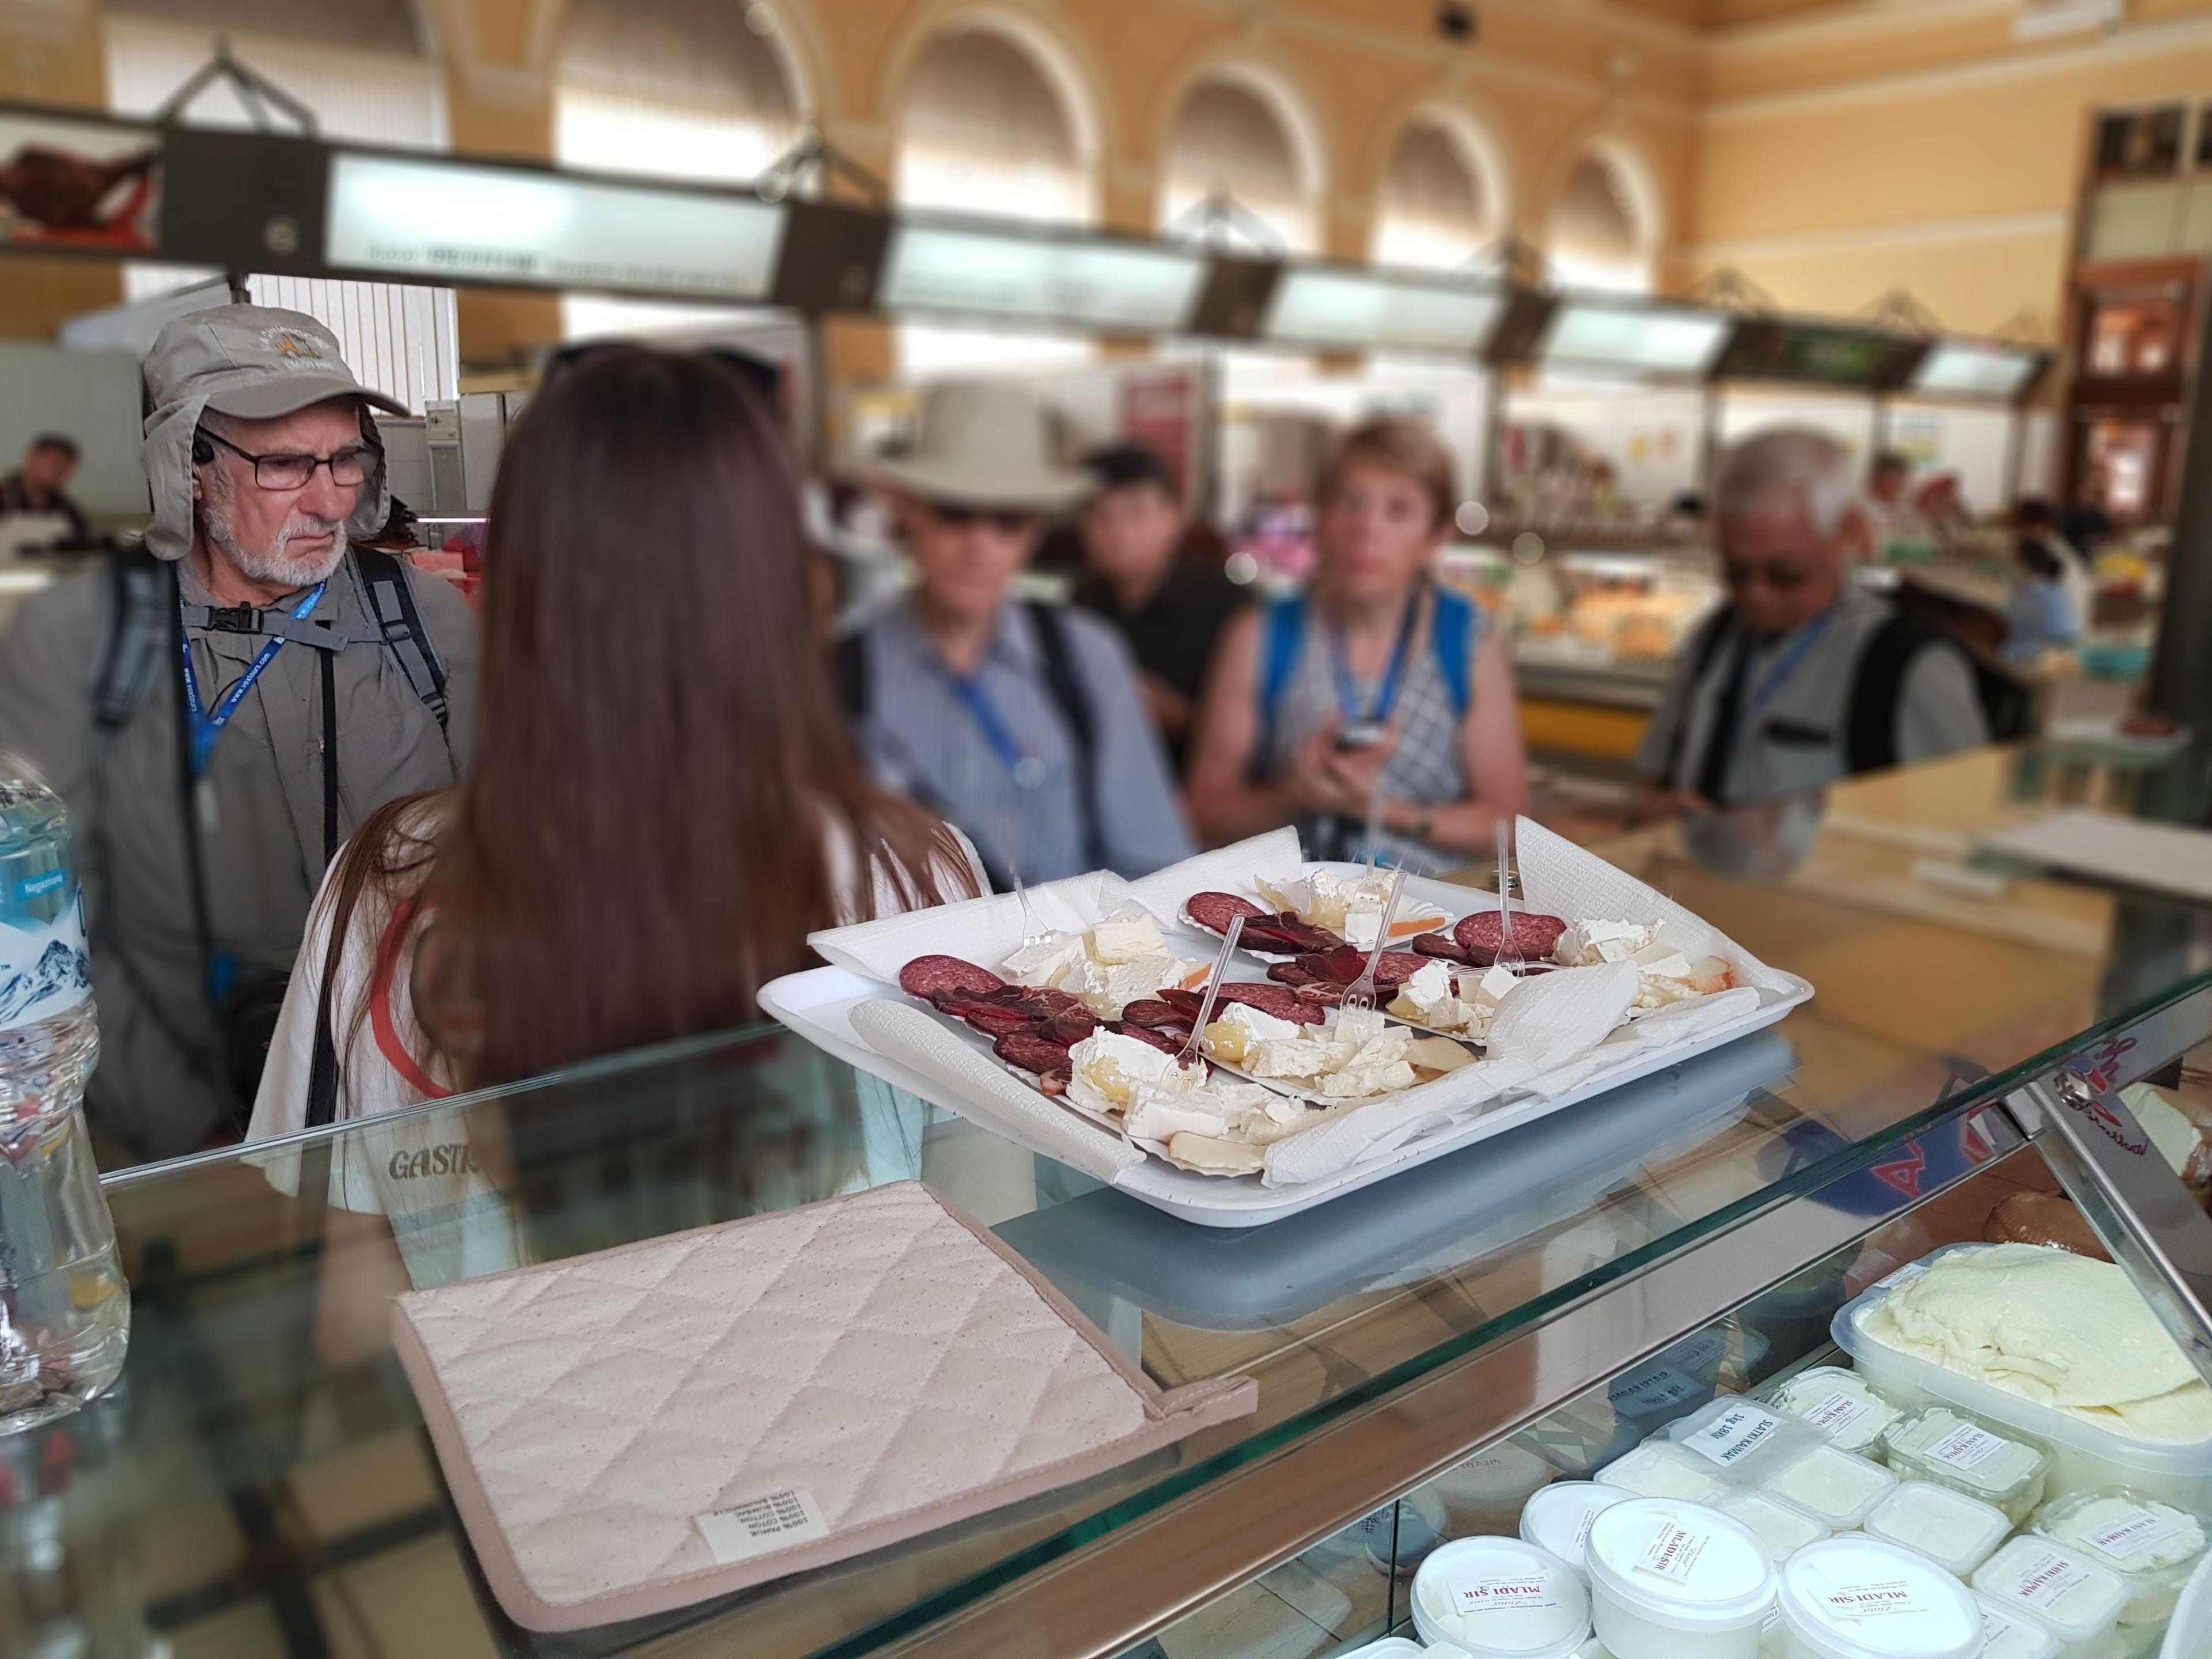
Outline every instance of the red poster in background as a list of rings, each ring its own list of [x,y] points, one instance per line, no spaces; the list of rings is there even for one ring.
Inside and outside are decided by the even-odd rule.
[[[150,128],[0,111],[0,246],[87,249],[113,252],[153,252],[158,207],[156,134]]]
[[[1166,463],[1183,501],[1189,502],[1199,460],[1197,446],[1200,426],[1200,374],[1193,368],[1164,368],[1128,373],[1121,377],[1117,390],[1116,429],[1122,440],[1144,445],[1158,453]]]

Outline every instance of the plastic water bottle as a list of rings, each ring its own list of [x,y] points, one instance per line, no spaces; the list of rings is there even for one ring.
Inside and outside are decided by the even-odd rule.
[[[99,1048],[81,896],[70,858],[68,815],[60,799],[17,757],[0,751],[0,1433],[11,1433],[67,1413],[109,1387],[121,1370],[128,1340],[129,1295],[80,1103]]]

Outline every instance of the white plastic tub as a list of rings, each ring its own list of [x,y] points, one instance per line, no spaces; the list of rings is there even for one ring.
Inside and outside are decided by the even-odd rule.
[[[1978,1590],[1972,1593],[1983,1616],[1984,1643],[1982,1659],[2059,1659],[2062,1644],[2055,1632],[2014,1607],[2009,1607]]]
[[[1761,1489],[1809,1513],[1836,1533],[1857,1528],[1898,1485],[1897,1475],[1880,1465],[1821,1443],[1810,1455],[1797,1460],[1773,1474]]]
[[[1778,1566],[1799,1550],[1828,1537],[1832,1529],[1823,1522],[1784,1499],[1764,1491],[1737,1492],[1717,1505],[1721,1511],[1748,1528],[1766,1547],[1771,1559]]]
[[[1677,1498],[1697,1503],[1717,1503],[1734,1490],[1711,1467],[1661,1437],[1656,1436],[1598,1471],[1595,1478],[1598,1483],[1622,1489],[1638,1497]]]
[[[1962,1581],[1991,1554],[2013,1530],[2013,1521],[1999,1509],[1948,1487],[1912,1480],[1901,1482],[1863,1522],[1868,1535],[1925,1557]]]
[[[1424,1562],[1413,1583],[1412,1604],[1415,1629],[1424,1641],[1453,1647],[1473,1659],[1572,1659],[1591,1635],[1589,1595],[1580,1575],[1558,1557],[1516,1538],[1494,1536],[1454,1540],[1437,1548]]]
[[[1849,1537],[1810,1545],[1794,1554],[1781,1571],[1778,1596],[1787,1659],[1976,1659],[1984,1646],[1981,1612],[1962,1584],[1923,1557],[1874,1540]]]
[[[2130,1589],[2130,1599],[2119,1618],[2123,1627],[2165,1620],[2174,1612],[2183,1588],[2207,1552],[2203,1524],[2195,1517],[2154,1499],[2123,1489],[2103,1492],[2071,1494],[2046,1504],[2033,1516],[2033,1531],[2074,1548],[2119,1576]]]
[[[1674,1498],[1639,1498],[1612,1507],[1597,1516],[1586,1549],[1595,1636],[1617,1659],[1757,1659],[1761,1630],[1775,1595],[1775,1571],[1762,1542],[1746,1527],[1713,1509]]]
[[[1529,1496],[1519,1517],[1518,1535],[1525,1541],[1551,1553],[1586,1577],[1585,1547],[1589,1529],[1601,1512],[1634,1497],[1626,1489],[1593,1482],[1559,1482],[1540,1489]]]
[[[2063,1651],[2091,1653],[2112,1632],[2130,1593],[2119,1577],[2096,1565],[2085,1555],[2039,1536],[2023,1534],[2013,1539],[1973,1573],[1972,1586],[2004,1608],[2045,1625],[2059,1636]]]
[[[2075,1418],[1924,1361],[1872,1340],[1862,1329],[1863,1320],[1889,1291],[1878,1284],[1838,1310],[1832,1324],[1832,1338],[1852,1359],[1858,1371],[1901,1404],[1948,1403],[2014,1429],[2052,1452],[2045,1496],[2108,1486],[2127,1486],[2199,1513],[2212,1508],[2212,1439],[2191,1444],[2151,1443],[2127,1439]],[[1961,1243],[1932,1254],[1930,1262],[1958,1250],[1987,1250],[1988,1245]]]

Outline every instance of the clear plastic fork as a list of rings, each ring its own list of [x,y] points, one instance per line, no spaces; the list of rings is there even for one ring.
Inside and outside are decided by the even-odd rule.
[[[1391,928],[1402,891],[1405,872],[1401,869],[1391,872],[1389,889],[1378,927],[1376,940],[1363,972],[1346,990],[1339,1004],[1340,1013],[1364,1012],[1371,1013],[1375,1006],[1377,989],[1376,976],[1380,958],[1389,946]]]
[[[1204,1066],[1206,1059],[1201,1040],[1235,953],[1246,918],[1239,915],[1232,918],[1224,937],[1190,1034],[1175,1058],[1178,1067],[1187,1069],[1194,1064]]]
[[[1500,940],[1495,957],[1495,964],[1518,977],[1526,972],[1527,963],[1516,939],[1511,896],[1512,880],[1510,855],[1512,827],[1510,820],[1502,815],[1496,823],[1497,880],[1500,921]]]

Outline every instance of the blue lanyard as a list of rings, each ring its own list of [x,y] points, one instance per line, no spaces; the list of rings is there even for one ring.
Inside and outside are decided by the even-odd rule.
[[[963,703],[985,738],[1015,782],[1022,787],[1035,787],[1042,781],[1045,770],[1042,762],[1020,744],[981,685],[980,674],[963,677],[945,669],[945,677],[956,696]]]
[[[204,775],[218,735],[286,642],[281,635],[269,641],[241,677],[222,697],[211,715],[204,712],[198,686],[188,631],[182,640],[183,672],[187,714],[191,727],[191,769],[194,779]],[[327,582],[319,582],[291,614],[293,620],[303,620],[316,608],[326,588]]]
[[[1778,692],[1833,620],[1835,612],[1832,607],[1806,624],[1788,649],[1776,660],[1757,688],[1740,702],[1735,738],[1739,740]],[[1746,652],[1738,672],[1740,676],[1747,680],[1753,653]]]
[[[1340,716],[1346,724],[1388,724],[1401,690],[1405,667],[1418,623],[1423,592],[1418,586],[1409,596],[1389,661],[1378,688],[1372,713],[1364,717],[1358,713],[1356,679],[1351,668],[1347,645],[1341,624],[1333,618],[1326,623]]]

